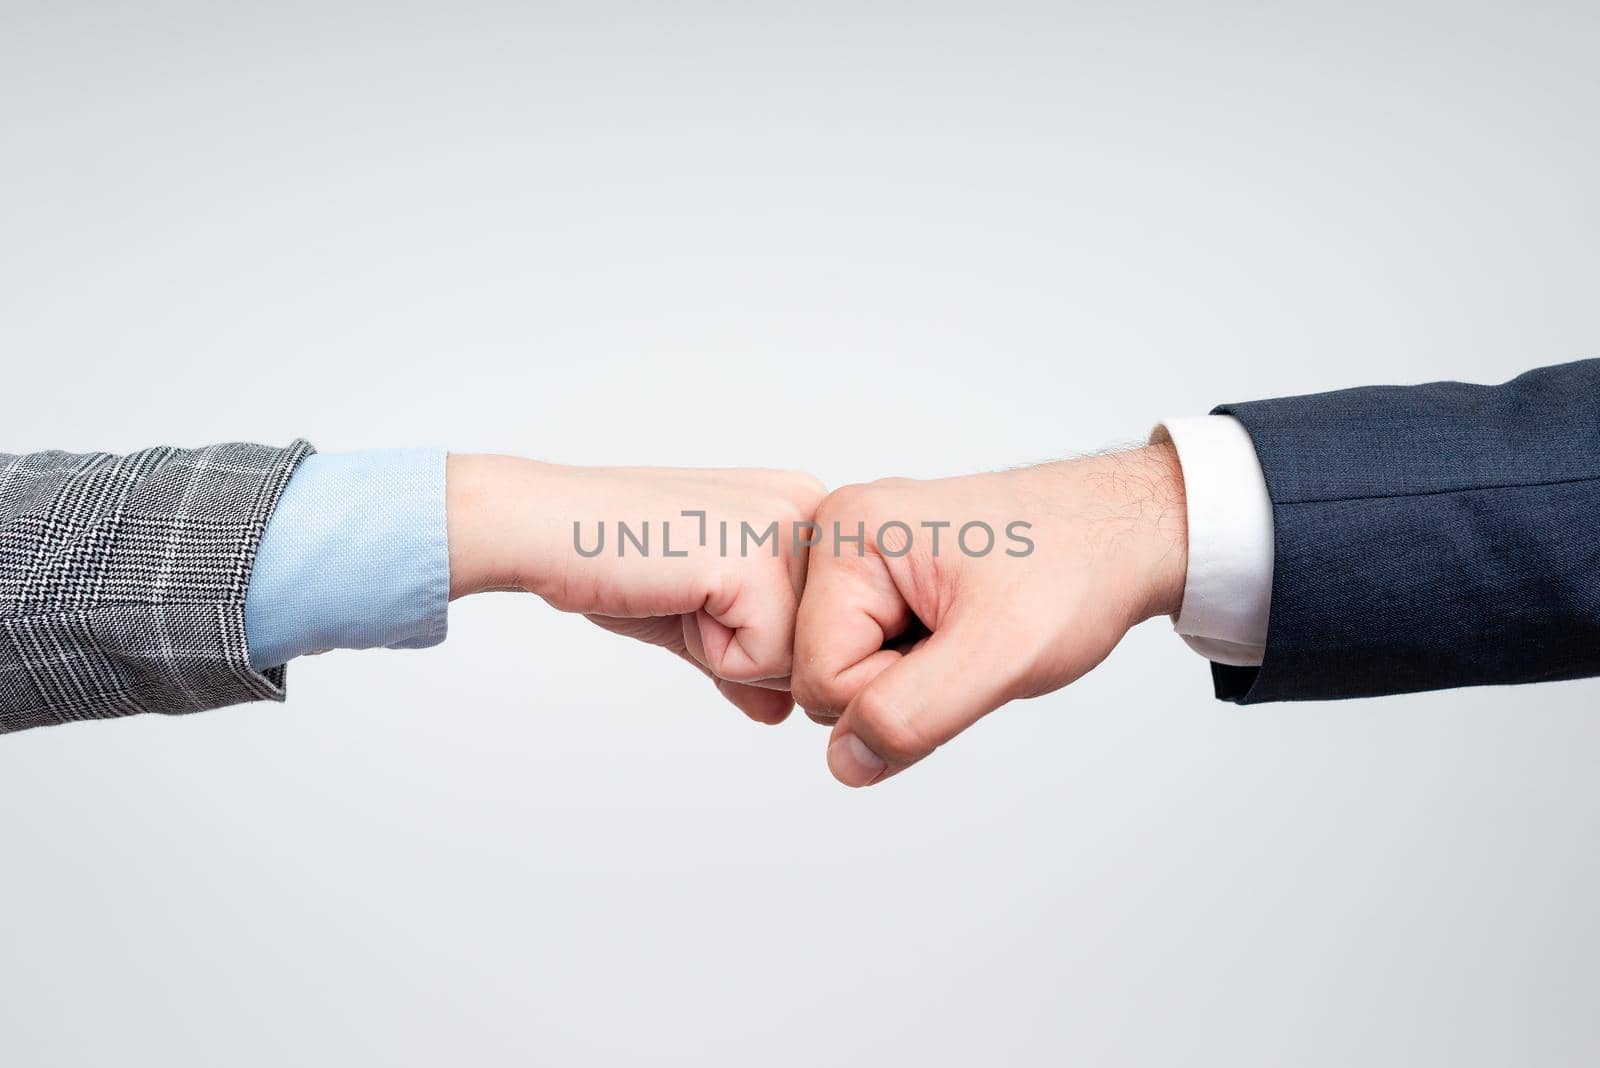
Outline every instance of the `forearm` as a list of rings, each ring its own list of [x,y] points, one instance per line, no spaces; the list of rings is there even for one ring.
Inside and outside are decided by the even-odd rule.
[[[144,712],[178,713],[283,696],[281,672],[256,670],[249,661],[246,619],[246,585],[266,526],[281,495],[311,446],[299,441],[285,450],[235,443],[194,450],[157,448],[126,456],[52,453],[0,457],[0,730]]]
[[[1218,670],[1218,695],[1241,701],[1357,697],[1468,685],[1520,683],[1600,674],[1600,541],[1593,533],[1600,507],[1600,360],[1537,370],[1498,387],[1447,383],[1408,387],[1378,387],[1223,407],[1247,427],[1259,453],[1273,505],[1276,551],[1271,630],[1260,671]]]

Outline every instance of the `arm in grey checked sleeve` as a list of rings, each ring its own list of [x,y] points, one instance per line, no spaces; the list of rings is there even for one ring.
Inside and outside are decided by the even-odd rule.
[[[281,449],[248,444],[223,444],[195,450],[155,448],[124,456],[54,452],[0,456],[0,731],[143,712],[186,713],[247,701],[283,699],[281,667],[263,672],[251,668],[245,629],[245,599],[257,546],[280,495],[310,446],[302,441]]]

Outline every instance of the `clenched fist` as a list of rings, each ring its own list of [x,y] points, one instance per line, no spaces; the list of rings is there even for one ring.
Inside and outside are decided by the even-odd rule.
[[[835,721],[828,749],[828,766],[842,783],[867,786],[920,761],[984,715],[1009,701],[1053,691],[1079,678],[1106,657],[1134,623],[1180,609],[1186,569],[1186,519],[1181,469],[1173,447],[1164,445],[998,473],[930,481],[893,479],[842,488],[826,498],[817,512],[818,536],[799,613],[792,681],[793,695],[815,720]]]
[[[605,628],[670,650],[710,676],[724,696],[752,718],[767,723],[781,722],[794,707],[789,692],[795,616],[807,569],[807,538],[795,536],[796,526],[810,520],[825,491],[812,476],[791,471],[568,467],[503,456],[451,456],[447,481],[452,598],[488,590],[521,590],[537,594],[559,610],[583,614]]]

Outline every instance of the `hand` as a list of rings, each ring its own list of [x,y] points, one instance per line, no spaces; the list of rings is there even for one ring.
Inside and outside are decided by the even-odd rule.
[[[1120,453],[999,473],[931,481],[893,479],[841,488],[823,501],[816,518],[820,531],[798,620],[792,692],[814,720],[835,723],[827,751],[834,777],[853,787],[877,782],[924,758],[984,715],[1009,701],[1053,691],[1077,679],[1103,660],[1131,626],[1155,615],[1179,611],[1186,572],[1186,517],[1181,469],[1170,443]],[[834,535],[852,536],[864,531],[864,551]]]
[[[825,490],[811,475],[786,471],[568,467],[503,456],[450,456],[446,473],[452,598],[492,590],[520,590],[537,594],[561,611],[581,613],[606,629],[668,649],[709,675],[726,698],[758,722],[780,723],[794,707],[789,688],[794,620],[807,568],[807,549],[795,545],[794,524],[809,521]],[[776,541],[755,542],[774,524]]]

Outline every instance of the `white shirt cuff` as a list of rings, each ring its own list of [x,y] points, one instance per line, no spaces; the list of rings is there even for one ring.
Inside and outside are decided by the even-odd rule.
[[[1182,467],[1187,500],[1188,532],[1188,568],[1182,607],[1174,628],[1195,651],[1215,662],[1242,667],[1260,666],[1264,657],[1272,589],[1274,561],[1274,530],[1271,500],[1253,443],[1243,425],[1229,415],[1168,419],[1154,430],[1152,441],[1172,441]]]

